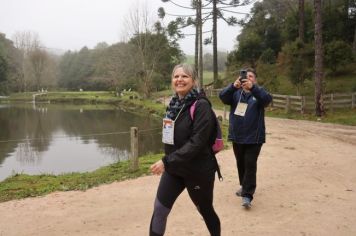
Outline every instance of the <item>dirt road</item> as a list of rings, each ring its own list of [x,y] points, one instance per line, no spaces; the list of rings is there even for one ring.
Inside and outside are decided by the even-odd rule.
[[[225,151],[218,154],[224,181],[216,183],[214,204],[222,224],[222,235],[282,235],[331,235],[356,235],[356,127],[317,123],[313,122],[267,118],[267,143],[263,146],[258,165],[258,185],[252,209],[247,211],[240,206],[241,199],[234,195],[237,185],[237,176],[232,150]],[[159,177],[155,176],[148,176],[137,179],[105,185],[82,192],[78,191],[58,192],[42,197],[0,203],[0,236],[25,235],[115,235],[136,236],[147,235],[154,199]],[[208,235],[204,223],[184,191],[177,201],[169,217],[166,235],[178,236],[191,235]]]

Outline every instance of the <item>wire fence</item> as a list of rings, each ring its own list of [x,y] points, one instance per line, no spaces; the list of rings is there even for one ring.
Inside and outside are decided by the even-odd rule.
[[[130,134],[130,131],[119,131],[118,132],[114,132],[94,133],[89,134],[71,135],[64,135],[52,136],[49,138],[42,138],[44,137],[39,138],[33,137],[35,138],[28,138],[14,139],[4,140],[0,140],[0,143],[17,142],[22,142],[26,141],[26,142],[30,141],[43,140],[64,139],[69,138],[88,137],[103,136],[113,135]],[[152,135],[156,134],[160,134],[162,133],[161,128],[162,130],[161,126],[156,128],[146,129],[140,130],[142,129],[138,129],[138,134],[140,134],[140,136]],[[160,130],[160,132],[151,133],[154,131],[158,131],[156,130]]]

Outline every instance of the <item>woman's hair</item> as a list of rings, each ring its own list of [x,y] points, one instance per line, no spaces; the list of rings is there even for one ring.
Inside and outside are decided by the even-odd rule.
[[[173,78],[175,72],[178,68],[182,68],[184,73],[190,76],[193,80],[195,85],[194,88],[199,88],[199,82],[197,74],[193,66],[192,65],[183,63],[184,64],[179,64],[174,67],[172,71],[171,77]]]

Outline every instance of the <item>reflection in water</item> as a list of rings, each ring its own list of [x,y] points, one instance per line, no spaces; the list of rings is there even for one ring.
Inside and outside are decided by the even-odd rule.
[[[22,143],[19,143],[15,152],[16,161],[22,164],[40,163],[40,157],[39,152],[33,149],[29,141],[30,140],[26,140]]]
[[[33,106],[29,105],[0,106],[0,181],[15,172],[34,174],[49,173],[56,174],[69,172],[88,171],[94,170],[101,166],[128,159],[130,152],[130,127],[135,126],[139,128],[139,156],[149,152],[158,152],[162,149],[161,138],[160,121],[151,117],[137,115],[108,107],[85,108],[71,105],[63,105],[45,104]]]

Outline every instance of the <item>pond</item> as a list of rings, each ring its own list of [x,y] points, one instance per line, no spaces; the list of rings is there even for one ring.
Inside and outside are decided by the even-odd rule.
[[[59,174],[73,172],[81,172],[92,171],[102,166],[128,159],[130,154],[130,127],[139,127],[139,156],[149,153],[156,153],[162,151],[163,146],[161,142],[161,123],[160,119],[144,114],[131,113],[111,106],[68,105],[46,104],[0,104],[0,181],[16,173],[37,174]]]

